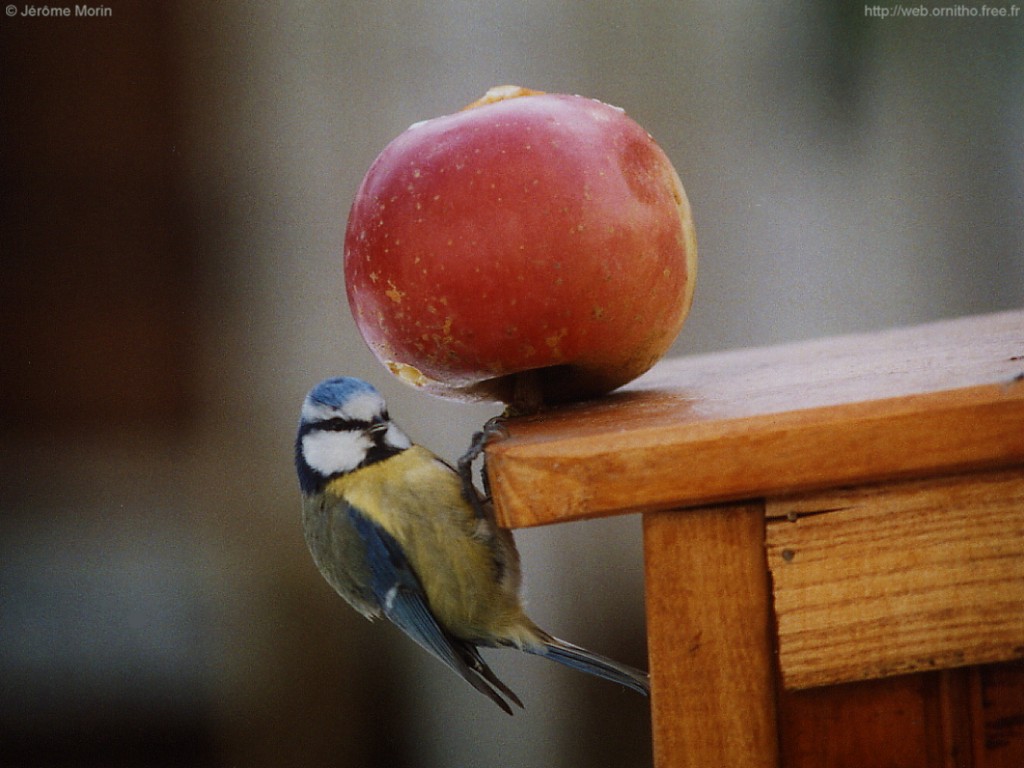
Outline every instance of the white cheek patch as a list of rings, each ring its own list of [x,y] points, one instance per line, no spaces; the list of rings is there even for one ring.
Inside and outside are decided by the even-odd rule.
[[[314,431],[307,434],[302,438],[302,455],[307,464],[321,475],[328,476],[353,470],[361,464],[372,446],[372,441],[363,431]]]
[[[386,445],[392,448],[403,450],[411,447],[411,441],[405,434],[392,423],[388,427],[384,435],[384,441]]]

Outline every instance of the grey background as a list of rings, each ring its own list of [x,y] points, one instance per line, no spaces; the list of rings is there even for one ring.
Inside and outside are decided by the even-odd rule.
[[[183,170],[198,262],[200,419],[185,435],[120,442],[100,433],[58,446],[9,445],[13,469],[59,466],[77,490],[73,497],[20,496],[69,511],[9,530],[8,573],[20,562],[21,587],[8,593],[0,674],[32,691],[40,678],[53,684],[30,701],[45,709],[48,695],[86,712],[94,701],[199,709],[213,734],[210,762],[217,765],[617,766],[650,764],[646,702],[628,692],[507,651],[487,656],[528,707],[511,720],[388,627],[367,625],[334,596],[313,568],[301,538],[290,448],[300,402],[307,388],[327,374],[357,375],[378,384],[407,433],[448,459],[460,454],[473,430],[498,409],[432,400],[390,379],[363,346],[346,308],[340,258],[346,211],[364,171],[386,143],[416,120],[454,111],[499,83],[583,94],[620,106],[652,133],[675,163],[693,207],[701,252],[694,309],[671,354],[681,355],[878,329],[1024,305],[1024,19],[878,19],[858,4],[677,2],[394,2],[385,3],[178,3],[170,17],[181,79],[181,132],[174,150]],[[631,516],[520,532],[530,613],[551,632],[636,664],[644,665],[641,525]],[[55,534],[74,546],[50,547]],[[28,617],[47,615],[43,629]]]

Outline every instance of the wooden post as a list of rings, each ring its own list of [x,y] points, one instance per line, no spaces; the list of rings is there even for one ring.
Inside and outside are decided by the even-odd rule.
[[[764,549],[765,517],[761,503],[695,510],[647,513],[644,517],[645,570],[655,766],[661,768],[740,766],[747,768],[775,768],[778,764],[770,595]]]

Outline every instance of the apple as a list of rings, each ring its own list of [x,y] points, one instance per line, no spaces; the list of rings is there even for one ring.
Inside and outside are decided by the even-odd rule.
[[[589,98],[501,86],[456,114],[416,123],[388,144],[370,167],[354,198],[345,234],[344,263],[348,301],[361,334],[377,358],[400,379],[434,394],[457,399],[497,399],[525,409],[600,395],[635,379],[663,356],[679,332],[691,305],[696,271],[696,238],[688,199],[670,160],[647,132],[619,109]]]

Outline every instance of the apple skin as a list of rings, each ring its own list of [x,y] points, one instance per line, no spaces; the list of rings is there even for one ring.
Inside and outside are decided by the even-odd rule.
[[[532,402],[557,403],[599,395],[621,386],[649,369],[668,349],[681,328],[691,304],[696,274],[696,241],[689,203],[671,162],[646,131],[617,108],[585,97],[534,92],[507,86],[497,89],[461,112],[415,124],[391,142],[369,168],[351,207],[345,239],[345,281],[350,308],[367,345],[387,368],[408,383],[447,398],[517,401],[526,385]]]

